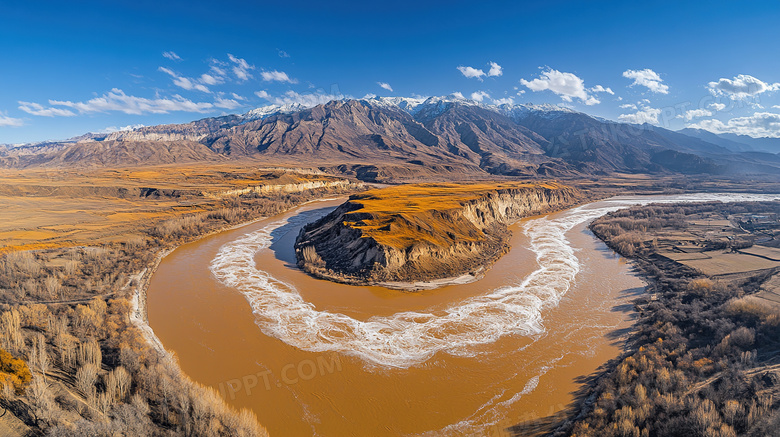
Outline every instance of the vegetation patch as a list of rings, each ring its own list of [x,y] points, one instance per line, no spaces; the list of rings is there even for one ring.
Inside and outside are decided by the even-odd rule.
[[[717,203],[653,205],[617,211],[594,221],[589,228],[616,251],[634,260],[637,266],[651,281],[646,294],[636,302],[638,317],[635,333],[624,355],[608,364],[583,393],[574,418],[560,425],[554,435],[599,436],[755,436],[776,435],[780,419],[780,313],[776,304],[754,298],[757,294],[775,286],[780,262],[771,267],[746,263],[738,270],[719,271],[694,268],[685,261],[675,259],[667,254],[697,248],[702,254],[720,256],[742,256],[738,252],[748,247],[773,246],[780,230],[780,202]]]

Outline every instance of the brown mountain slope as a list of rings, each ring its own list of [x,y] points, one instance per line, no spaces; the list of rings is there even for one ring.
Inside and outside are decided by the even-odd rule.
[[[490,173],[499,174],[518,175],[534,173],[538,163],[550,161],[544,154],[542,147],[548,142],[543,137],[515,123],[504,115],[474,105],[453,105],[449,104],[443,107],[433,106],[424,107],[415,117],[427,129],[442,138],[451,153],[464,157],[478,165]]]
[[[488,173],[508,175],[535,175],[538,164],[549,161],[538,142],[547,142],[544,138],[514,123],[505,116],[480,108],[463,105],[449,105],[444,113],[416,119],[408,113],[396,107],[372,105],[364,100],[335,101],[293,114],[282,114],[231,128],[207,138],[204,142],[216,152],[237,156],[298,156],[323,162],[390,164],[408,163],[432,167],[436,165],[477,167]]]
[[[46,167],[71,166],[80,167],[103,167],[149,165],[214,161],[221,161],[227,158],[214,152],[204,145],[193,141],[180,140],[182,141],[134,141],[130,142],[120,141],[93,142],[77,143],[54,149],[45,154],[27,155],[12,157],[5,157],[5,162],[15,160],[15,167],[31,167],[35,166]]]
[[[423,128],[407,113],[397,108],[376,108],[359,101],[335,101],[293,114],[281,114],[235,127],[210,137],[205,141],[214,151],[236,155],[303,155],[309,158],[374,160],[378,157],[400,159],[424,159],[439,162],[467,162],[447,152],[442,155],[438,138]]]

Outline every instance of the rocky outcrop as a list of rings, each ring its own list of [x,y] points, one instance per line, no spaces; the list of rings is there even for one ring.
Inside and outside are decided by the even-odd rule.
[[[267,195],[274,194],[297,193],[312,190],[335,188],[344,189],[351,187],[356,187],[359,185],[347,180],[342,179],[338,180],[324,180],[301,182],[286,184],[264,184],[211,193],[203,191],[202,196],[210,198],[220,198],[233,197],[250,194]]]
[[[203,119],[187,123],[140,127],[135,129],[118,131],[107,134],[102,141],[116,141],[137,142],[160,141],[166,142],[175,141],[199,141],[209,135],[237,125],[243,120],[240,116],[233,115]]]
[[[478,276],[508,250],[509,225],[521,218],[565,208],[584,200],[584,195],[574,188],[554,183],[540,184],[507,183],[501,184],[420,184],[373,190],[355,195],[328,215],[302,229],[295,243],[295,248],[299,266],[312,275],[340,282],[359,284],[395,284],[401,289],[405,283],[433,281],[465,275]]]

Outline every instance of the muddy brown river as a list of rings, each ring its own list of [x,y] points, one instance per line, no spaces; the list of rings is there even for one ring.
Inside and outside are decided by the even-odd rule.
[[[346,199],[313,202],[286,213],[183,245],[164,258],[149,284],[147,303],[149,323],[166,348],[177,355],[182,368],[193,380],[218,389],[232,406],[251,408],[273,436],[508,435],[504,429],[519,422],[533,422],[562,410],[572,402],[582,380],[618,354],[634,313],[630,301],[643,290],[644,283],[632,273],[629,265],[586,230],[587,222],[607,212],[641,202],[686,200],[766,200],[772,196],[703,194],[695,195],[612,198],[542,217],[527,218],[513,225],[512,249],[479,281],[413,293],[383,288],[342,285],[310,277],[296,268],[292,244],[301,226],[329,212]]]

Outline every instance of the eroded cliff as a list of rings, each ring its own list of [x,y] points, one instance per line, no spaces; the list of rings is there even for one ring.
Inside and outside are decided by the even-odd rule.
[[[340,282],[359,284],[381,284],[405,288],[417,288],[407,284],[471,275],[476,277],[508,250],[509,231],[508,225],[524,217],[566,208],[584,199],[583,193],[574,188],[556,183],[494,183],[490,184],[416,184],[373,190],[355,195],[328,215],[302,229],[295,243],[295,248],[299,266],[312,275]]]

